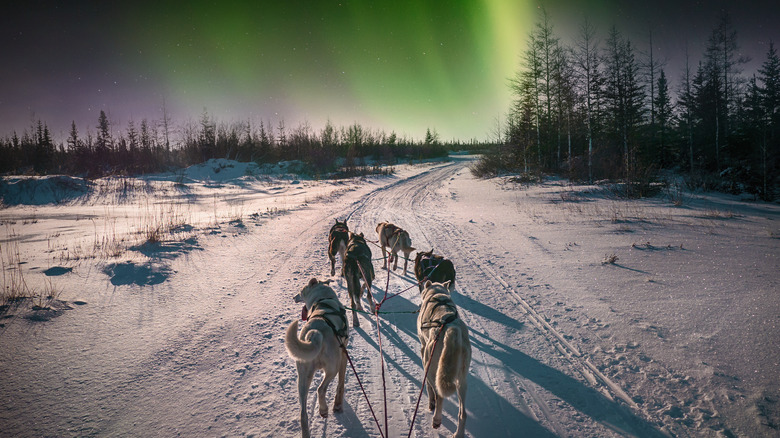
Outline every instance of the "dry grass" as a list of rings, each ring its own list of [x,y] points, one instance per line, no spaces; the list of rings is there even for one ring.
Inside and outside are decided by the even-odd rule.
[[[614,252],[610,254],[605,254],[605,256],[602,262],[602,264],[606,265],[607,264],[615,264],[619,258],[618,257]]]
[[[670,184],[665,190],[667,197],[674,206],[679,207],[683,206],[688,200],[689,196],[685,192],[684,188],[679,184]]]
[[[52,301],[58,299],[62,291],[54,286],[51,279],[45,279],[43,287],[39,292],[33,292],[32,299],[33,310],[40,310],[47,309]]]
[[[0,304],[4,307],[12,303],[33,296],[33,291],[27,284],[22,267],[22,263],[18,243],[10,239],[6,244],[0,244],[0,269],[2,269],[2,282],[0,294]],[[13,236],[13,230],[9,235]]]
[[[150,206],[147,200],[145,207],[145,213],[141,220],[141,224],[139,232],[146,243],[156,243],[161,242],[173,235],[186,228],[188,224],[188,214],[182,210],[180,203],[173,203],[162,206]]]
[[[4,313],[9,307],[22,301],[30,299],[33,310],[47,309],[52,300],[57,300],[62,291],[55,287],[51,279],[45,279],[42,288],[38,289],[29,286],[23,268],[24,263],[21,257],[18,242],[10,240],[3,245],[0,245],[0,267],[2,271],[0,289],[0,314]]]

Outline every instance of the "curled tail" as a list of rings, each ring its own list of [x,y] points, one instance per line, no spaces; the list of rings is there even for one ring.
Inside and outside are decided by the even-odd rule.
[[[456,389],[456,380],[460,378],[459,371],[462,366],[463,357],[462,352],[463,334],[461,330],[449,326],[444,332],[443,345],[436,376],[436,384],[439,395],[445,398],[454,393]]]
[[[298,336],[298,320],[291,323],[286,332],[285,341],[285,346],[290,356],[294,359],[302,361],[312,361],[318,356],[322,348],[323,338],[321,333],[316,330],[309,330],[306,335],[306,340],[301,340]]]

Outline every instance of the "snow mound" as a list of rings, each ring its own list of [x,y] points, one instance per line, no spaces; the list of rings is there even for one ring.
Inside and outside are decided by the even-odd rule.
[[[234,160],[222,159],[211,159],[203,163],[191,166],[185,169],[183,173],[184,177],[194,181],[224,183],[256,178],[262,176],[278,176],[295,174],[300,173],[304,170],[305,165],[300,161],[283,161],[276,163],[271,163],[260,165],[254,162],[239,162]]]
[[[188,167],[184,171],[184,176],[192,180],[199,181],[206,181],[223,182],[241,179],[242,177],[255,175],[259,173],[259,167],[255,162],[244,163],[232,160],[222,159],[211,159],[206,162]]]
[[[82,178],[60,175],[53,175],[49,176],[13,176],[0,178],[0,205],[12,206],[17,205],[36,205],[59,204],[71,201],[84,195],[89,191],[90,183]]]

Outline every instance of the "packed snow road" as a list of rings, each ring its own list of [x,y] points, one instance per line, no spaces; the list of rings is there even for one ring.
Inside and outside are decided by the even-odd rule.
[[[66,301],[87,303],[42,324],[11,320],[1,331],[0,436],[299,436],[297,374],[281,340],[286,327],[301,314],[292,298],[311,278],[328,279],[327,232],[336,219],[348,219],[349,229],[376,241],[375,225],[388,220],[408,231],[417,250],[432,250],[452,260],[458,273],[453,298],[470,331],[472,359],[468,382],[466,436],[476,437],[740,436],[729,428],[771,435],[776,387],[765,387],[761,413],[771,426],[739,429],[756,418],[723,418],[721,397],[739,398],[735,385],[723,390],[720,370],[712,365],[703,377],[684,367],[689,354],[701,362],[691,364],[692,371],[713,360],[693,343],[669,345],[676,332],[690,332],[666,318],[678,303],[661,301],[664,311],[643,315],[653,287],[664,287],[663,297],[679,294],[676,283],[660,274],[648,281],[648,271],[681,263],[672,258],[657,266],[620,251],[622,265],[601,263],[602,248],[630,248],[643,257],[691,257],[683,248],[625,244],[628,226],[635,227],[639,239],[662,239],[651,222],[686,230],[673,220],[608,202],[611,210],[598,210],[606,201],[593,199],[593,211],[571,201],[578,196],[557,185],[542,186],[531,196],[517,188],[473,179],[468,170],[469,160],[455,158],[450,162],[421,166],[390,177],[369,178],[346,190],[321,196],[287,212],[207,234],[176,248],[178,258],[164,252],[165,269],[148,265],[166,281],[129,284],[105,278],[109,270],[83,263],[58,281]],[[384,302],[378,319],[362,313],[360,328],[350,330],[349,352],[380,425],[376,425],[355,376],[348,370],[344,411],[321,419],[313,395],[308,406],[312,436],[377,437],[383,435],[386,421],[389,436],[449,436],[457,428],[457,397],[445,400],[443,427],[434,431],[424,395],[415,423],[411,423],[423,376],[415,313],[420,301],[411,260],[407,272],[382,270],[381,249],[371,244],[376,274],[374,297],[404,292]],[[776,312],[776,302],[761,288],[755,296],[769,316]],[[768,278],[768,291],[776,285],[771,258],[754,265]],[[338,274],[330,285],[347,305],[346,283]],[[614,233],[597,216],[628,217]],[[759,359],[757,367],[771,377],[772,359]],[[136,277],[145,265],[127,262],[112,269],[133,267]],[[758,240],[771,255],[778,239]],[[642,294],[614,294],[634,285]],[[771,333],[757,344],[771,345],[778,335]],[[550,204],[551,195],[572,204]],[[327,391],[330,405],[335,391],[335,381]]]

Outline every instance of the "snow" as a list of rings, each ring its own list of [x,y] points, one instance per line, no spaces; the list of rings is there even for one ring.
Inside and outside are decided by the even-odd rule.
[[[313,277],[328,279],[327,232],[335,219],[347,218],[350,229],[374,240],[376,223],[389,220],[409,231],[414,247],[443,254],[454,262],[458,274],[454,300],[470,331],[473,355],[469,379],[467,437],[533,436],[777,436],[780,429],[779,284],[780,206],[711,193],[687,193],[680,207],[664,196],[630,201],[616,199],[600,185],[584,186],[553,179],[538,185],[515,184],[508,176],[478,181],[467,170],[475,157],[456,155],[450,161],[397,166],[395,175],[315,182],[294,176],[295,163],[265,168],[218,159],[174,174],[95,180],[8,177],[0,188],[6,207],[0,210],[2,254],[17,247],[27,285],[39,292],[49,286],[60,293],[44,310],[33,310],[30,301],[14,304],[0,318],[0,436],[300,436],[296,370],[282,343],[284,329],[301,314],[292,297]],[[424,401],[414,425],[410,424],[423,372],[415,326],[419,291],[414,287],[383,304],[379,317],[387,385],[387,414],[390,436],[450,436],[457,423],[457,399],[446,400],[442,428],[434,431]],[[313,436],[380,436],[354,375],[348,373],[344,412],[320,418],[313,395],[308,406]],[[374,317],[362,315],[361,329],[351,329],[349,352],[374,408],[384,424],[379,347]],[[415,284],[412,275],[383,271],[377,259],[374,296],[398,292]],[[345,280],[337,276],[332,285],[343,302],[348,302]],[[327,394],[332,404],[335,381]],[[159,229],[159,241],[147,241]]]

